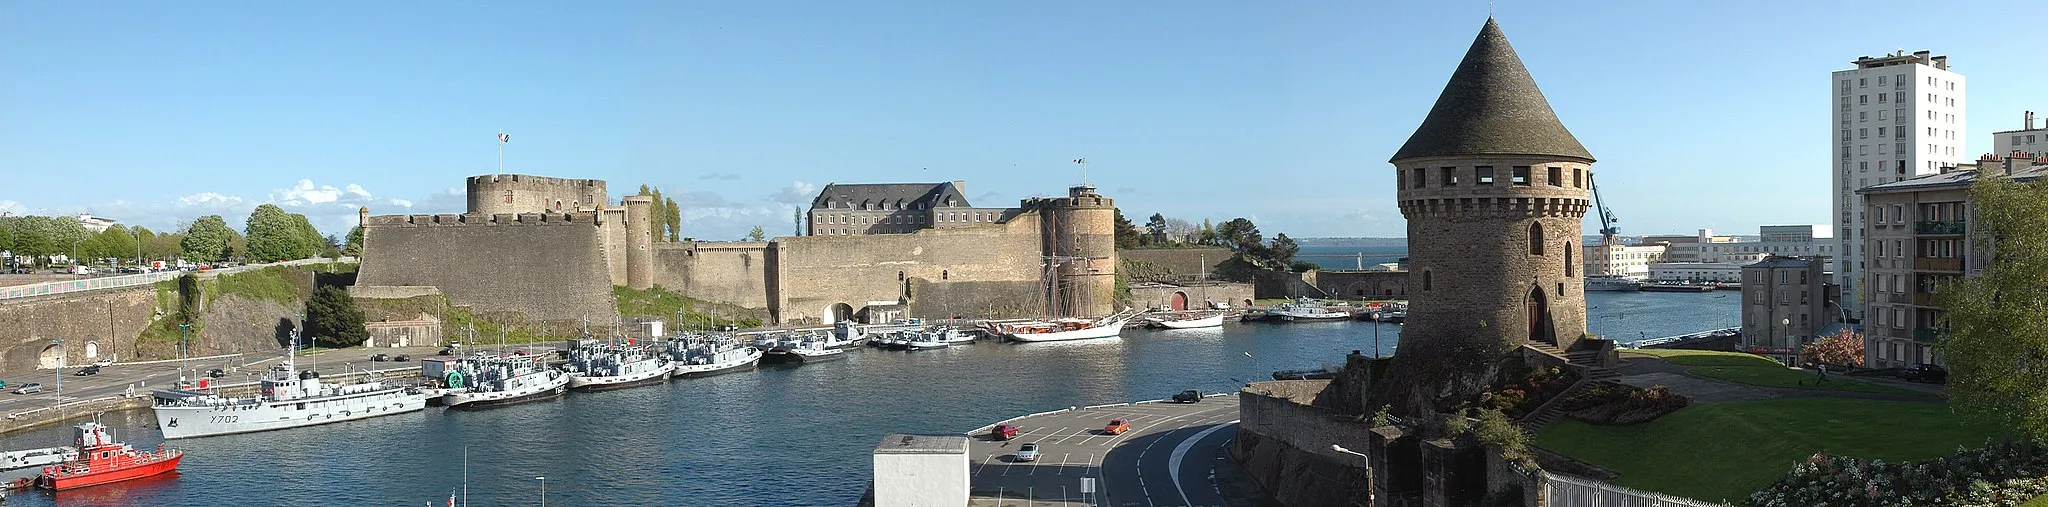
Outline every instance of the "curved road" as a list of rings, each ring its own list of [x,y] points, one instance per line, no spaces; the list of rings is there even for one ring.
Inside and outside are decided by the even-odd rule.
[[[1235,396],[1219,396],[1193,404],[1145,403],[1081,409],[1026,417],[1008,422],[1019,427],[1019,436],[1009,441],[990,440],[985,432],[973,436],[970,447],[972,481],[977,505],[994,505],[996,498],[1011,500],[1027,496],[1042,502],[1063,502],[1072,505],[1133,506],[1219,506],[1223,503],[1213,478],[1214,465],[1223,457],[1222,448],[1234,436],[1238,409]],[[1016,461],[1015,452],[1024,443],[1036,443],[1042,456],[1035,462]],[[1109,420],[1123,418],[1131,424],[1131,431],[1112,436],[1102,431]],[[1095,494],[1082,493],[1084,481],[1094,481]]]

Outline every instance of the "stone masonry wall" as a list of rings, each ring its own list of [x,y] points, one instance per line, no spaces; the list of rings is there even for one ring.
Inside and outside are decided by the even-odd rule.
[[[1005,223],[898,234],[854,236],[810,236],[777,238],[772,247],[778,260],[769,276],[778,281],[771,309],[782,322],[829,318],[833,305],[845,303],[857,311],[869,301],[900,301],[909,278],[919,278],[935,282],[1027,282],[1036,286],[1041,278],[1039,221],[1027,214]]]
[[[1281,505],[1292,507],[1353,505],[1352,501],[1362,501],[1369,495],[1370,475],[1362,457],[1333,450],[1334,444],[1361,454],[1371,448],[1368,423],[1360,422],[1307,405],[1328,381],[1312,380],[1263,382],[1253,383],[1238,395],[1240,421],[1236,439],[1232,442],[1231,454],[1255,481]]]
[[[1044,311],[1039,295],[1042,285],[1039,281],[949,281],[937,282],[920,278],[909,279],[911,296],[910,315],[930,319],[962,318],[967,319],[1021,317],[1043,315]]]
[[[1316,272],[1315,283],[1317,287],[1335,297],[1354,299],[1385,299],[1406,297],[1408,289],[1408,272],[1392,271],[1321,270]]]
[[[364,252],[357,283],[366,286],[436,286],[455,304],[470,306],[478,312],[518,312],[533,320],[609,320],[617,314],[603,249],[602,231],[595,223],[595,212],[557,215],[424,215],[371,217],[364,229]]]
[[[572,179],[513,174],[472,176],[466,180],[468,205],[467,212],[475,214],[562,213],[590,209],[608,200],[605,180],[592,179]]]
[[[1205,270],[1211,279],[1217,279],[1217,266],[1234,257],[1234,252],[1226,248],[1211,247],[1205,248],[1137,249],[1118,250],[1119,257],[1126,261],[1143,263],[1154,269],[1176,277],[1184,276],[1194,279],[1200,279]]]
[[[144,287],[104,291],[78,295],[31,298],[0,303],[0,372],[26,372],[36,369],[43,355],[48,352],[53,360],[60,352],[67,357],[65,364],[84,364],[99,358],[112,357],[129,358],[134,356],[132,348],[137,337],[156,316],[157,297],[153,287]],[[52,341],[58,339],[65,340],[61,348]],[[87,355],[89,343],[93,354]]]
[[[653,283],[694,298],[755,308],[768,308],[767,290],[769,263],[768,242],[737,242],[727,243],[687,242],[683,243],[659,243],[654,245]]]

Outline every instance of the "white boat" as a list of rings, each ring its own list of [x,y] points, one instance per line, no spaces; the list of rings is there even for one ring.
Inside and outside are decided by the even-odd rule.
[[[728,340],[714,338],[689,343],[678,351],[671,349],[678,356],[674,366],[673,376],[687,378],[704,377],[754,369],[764,355],[761,350],[747,346],[740,346]]]
[[[910,350],[924,350],[949,347],[961,336],[958,331],[949,327],[940,327],[933,330],[905,332],[906,339],[904,347]],[[964,342],[971,343],[973,338],[969,337]]]
[[[827,339],[804,339],[784,342],[764,352],[760,363],[767,364],[802,364],[843,359],[847,353],[846,349],[830,347]]]
[[[555,398],[566,392],[571,376],[563,371],[544,367],[542,358],[529,356],[510,356],[506,357],[477,357],[458,366],[454,379],[467,384],[465,389],[443,395],[443,404],[452,409],[478,409]]]
[[[1119,336],[1123,327],[1132,317],[1131,313],[1122,312],[1097,320],[1075,319],[1071,318],[1046,321],[1030,321],[1022,323],[1002,325],[995,329],[998,334],[1008,340],[1020,342],[1043,342],[1109,338]]]
[[[826,345],[830,348],[847,348],[867,343],[870,337],[866,329],[846,320],[835,324],[834,331],[827,336]]]
[[[584,348],[575,349],[571,352],[568,388],[574,390],[610,390],[658,383],[667,380],[673,371],[667,355],[651,353],[644,347],[606,345],[600,344]]]
[[[1589,275],[1584,278],[1584,290],[1591,291],[1639,291],[1642,285],[1640,281],[1620,275]]]
[[[302,427],[422,410],[426,404],[425,394],[415,388],[385,385],[378,381],[349,384],[324,384],[316,371],[297,371],[293,352],[282,363],[269,369],[260,380],[260,392],[254,397],[225,397],[216,393],[178,389],[153,391],[153,408],[160,430],[166,439],[186,438]]]
[[[1152,326],[1167,329],[1191,329],[1198,328],[1219,327],[1223,325],[1225,315],[1219,312],[1208,316],[1190,316],[1186,318],[1154,318],[1148,321]]]
[[[1268,312],[1269,318],[1285,321],[1337,320],[1352,318],[1349,312],[1333,311],[1320,302],[1305,297],[1293,302],[1282,304]]]

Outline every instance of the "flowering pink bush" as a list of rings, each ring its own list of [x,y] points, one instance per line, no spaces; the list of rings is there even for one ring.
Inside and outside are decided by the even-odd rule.
[[[1954,455],[1916,463],[1900,463],[1816,454],[1799,463],[1782,480],[1752,495],[1748,504],[1761,507],[1900,506],[2017,506],[2048,492],[2048,447],[2039,442],[2002,442],[1975,449],[1961,449]]]

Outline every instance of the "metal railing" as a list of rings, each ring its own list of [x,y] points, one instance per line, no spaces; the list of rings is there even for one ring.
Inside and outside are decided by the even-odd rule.
[[[1588,479],[1553,473],[1543,472],[1541,488],[1545,504],[1554,507],[1727,507],[1727,504],[1703,501],[1626,488]]]
[[[177,278],[183,271],[172,270],[152,273],[99,277],[0,287],[0,300],[34,297],[139,286]],[[313,264],[329,262],[329,259],[319,258],[264,264],[254,264],[225,268],[213,269],[198,273],[210,273],[214,275],[229,274],[272,266]],[[354,258],[344,257],[337,262],[352,262]]]
[[[1966,222],[1961,220],[1949,220],[1945,221],[1920,221],[1915,223],[1915,232],[1919,234],[1956,235],[1964,234],[1966,230]]]

